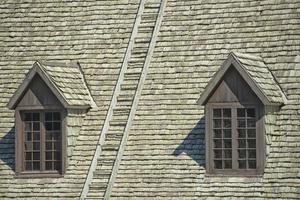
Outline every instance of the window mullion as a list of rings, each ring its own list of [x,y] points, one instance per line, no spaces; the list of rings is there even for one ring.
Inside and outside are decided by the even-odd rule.
[[[41,120],[41,142],[40,140],[41,152],[40,154],[41,158],[41,171],[44,171],[45,169],[45,119],[44,112],[40,112]]]
[[[237,124],[237,109],[235,108],[233,108],[231,109],[232,113],[232,169],[238,169],[238,141]]]

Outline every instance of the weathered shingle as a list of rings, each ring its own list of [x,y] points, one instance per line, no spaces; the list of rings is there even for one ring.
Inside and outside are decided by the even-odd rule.
[[[273,76],[271,72],[264,62],[262,58],[249,54],[245,54],[235,52],[233,55],[241,64],[243,68],[244,67],[246,71],[251,77],[259,87],[260,89],[265,95],[271,103],[279,104],[283,104],[285,102],[285,98],[286,98],[274,76]]]
[[[68,66],[68,64],[58,63],[57,63],[38,62],[38,64],[43,70],[47,75],[51,81],[58,89],[66,100],[69,105],[72,106],[84,106],[91,105],[91,100],[87,87],[84,82],[83,77],[83,76],[80,71],[78,66],[74,65]]]
[[[214,1],[192,0],[168,0],[148,74],[145,82],[121,163],[111,195],[111,199],[215,199],[300,199],[299,160],[300,126],[299,121],[300,77],[299,62],[299,43],[300,39],[299,24],[299,0],[278,1],[274,0],[218,0]],[[2,2],[0,6],[0,95],[0,199],[79,199],[106,115],[127,47],[140,1],[134,0],[45,1],[12,0]],[[58,179],[19,179],[14,176],[14,113],[6,108],[7,103],[35,60],[79,60],[87,82],[98,108],[91,109],[83,120],[65,176]],[[248,71],[254,70],[253,78],[270,97],[270,101],[278,102],[278,91],[264,69],[267,66],[289,99],[279,111],[265,116],[265,125],[267,141],[267,154],[264,176],[259,178],[229,177],[210,178],[205,176],[204,110],[195,103],[211,78],[231,51],[255,55],[262,58],[265,66],[261,67],[261,62],[253,58],[236,57],[249,66]],[[72,88],[58,76],[55,81],[65,87],[66,94],[72,92]],[[154,20],[149,16],[149,23]],[[269,77],[264,81],[264,74]],[[148,47],[141,45],[141,49]]]

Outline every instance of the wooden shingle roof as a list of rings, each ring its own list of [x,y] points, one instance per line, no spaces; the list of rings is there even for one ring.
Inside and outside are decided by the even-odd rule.
[[[186,199],[298,199],[300,195],[299,169],[300,119],[300,98],[299,11],[300,5],[298,0],[277,1],[273,0],[218,0],[214,1],[192,0],[154,0],[70,1],[18,0],[1,2],[0,11],[0,199],[55,199],[70,200],[79,199],[86,187],[87,199],[101,199],[105,193],[113,200],[128,199]],[[205,122],[204,108],[196,103],[211,79],[231,52],[242,52],[231,54],[241,66],[269,102],[276,104],[285,103],[279,110],[268,112],[265,117],[266,161],[263,177],[207,177],[205,169],[205,144],[204,140]],[[81,65],[85,82],[80,80],[78,71],[73,72],[69,66],[40,63],[40,68],[68,105],[85,105],[89,102],[85,93],[89,92],[98,107],[93,107],[85,114],[70,112],[70,129],[68,133],[68,166],[65,174],[62,178],[30,179],[20,179],[15,177],[15,148],[14,111],[7,109],[7,104],[36,60],[63,61],[78,60]],[[125,119],[131,123],[124,142],[122,125],[126,126]],[[138,89],[140,91],[136,105],[132,106],[131,99]],[[147,59],[148,67],[147,74],[140,71]],[[141,87],[137,87],[141,73],[145,79]],[[119,76],[123,65],[128,65],[124,76]],[[134,107],[135,115],[128,119],[128,113]],[[109,125],[106,138],[100,133]],[[114,99],[116,88],[121,90],[118,97]],[[155,29],[157,19],[162,19],[161,24]],[[112,100],[117,101],[117,106],[112,107]],[[288,100],[284,103],[283,90]],[[93,162],[95,170],[89,173]],[[84,82],[90,91],[85,91],[84,86]],[[160,14],[161,4],[165,5]],[[151,43],[155,35],[157,41]],[[122,84],[117,83],[123,78]],[[106,122],[112,116],[113,120]]]

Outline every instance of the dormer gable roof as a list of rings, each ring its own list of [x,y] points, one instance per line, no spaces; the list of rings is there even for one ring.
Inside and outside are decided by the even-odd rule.
[[[21,84],[15,92],[11,98],[8,104],[8,109],[15,109],[18,103],[23,96],[27,89],[29,85],[34,79],[35,75],[39,75],[40,77],[46,84],[64,107],[66,108],[87,109],[91,107],[91,100],[89,92],[84,82],[83,77],[77,64],[69,64],[54,62],[48,62],[36,61],[33,66],[27,74],[25,78]]]
[[[204,106],[224,76],[227,71],[231,66],[234,67],[246,82],[261,101],[265,105],[274,105],[279,106],[285,103],[286,98],[275,78],[269,69],[263,61],[263,59],[259,57],[247,54],[235,53],[231,52],[228,57],[224,62],[221,67],[211,79],[198,100],[197,103]]]

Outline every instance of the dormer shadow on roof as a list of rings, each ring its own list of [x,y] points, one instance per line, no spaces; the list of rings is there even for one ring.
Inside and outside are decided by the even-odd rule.
[[[283,105],[287,100],[285,95],[282,91],[275,78],[269,69],[264,63],[262,58],[247,54],[235,53],[231,52],[220,68],[211,79],[198,100],[197,103],[201,105],[205,105],[212,96],[224,78],[228,73],[232,69],[238,73],[262,103],[266,106],[274,106],[279,107]]]
[[[53,63],[37,61],[35,62],[23,81],[11,98],[8,104],[8,109],[15,109],[25,95],[31,95],[26,93],[30,90],[35,94],[30,97],[35,99],[30,100],[35,101],[39,104],[51,104],[50,101],[58,101],[64,108],[69,109],[75,109],[86,110],[90,108],[94,104],[90,94],[86,85],[84,81],[78,65],[67,65],[63,63]],[[48,94],[42,94],[43,92]]]

